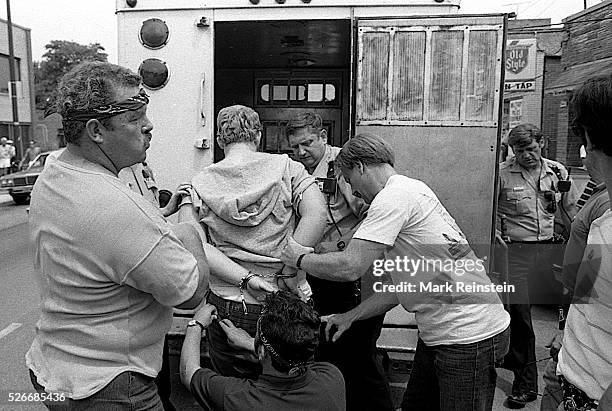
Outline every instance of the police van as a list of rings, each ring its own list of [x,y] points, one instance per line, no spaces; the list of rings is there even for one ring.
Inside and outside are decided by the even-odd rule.
[[[505,41],[506,15],[458,15],[461,0],[116,0],[119,40],[119,64],[138,71],[151,98],[148,114],[155,126],[147,161],[154,170],[160,187],[173,188],[223,156],[215,141],[215,116],[221,108],[238,103],[255,108],[263,123],[261,150],[276,153],[291,153],[285,135],[286,122],[296,113],[307,110],[321,114],[332,145],[340,146],[356,133],[369,132],[382,136],[396,152],[396,169],[404,174],[427,182],[459,224],[480,257],[487,258],[494,233],[495,194],[503,80],[502,59]]]

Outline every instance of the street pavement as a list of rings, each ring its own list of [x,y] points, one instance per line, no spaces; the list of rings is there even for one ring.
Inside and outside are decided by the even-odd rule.
[[[0,283],[0,381],[0,411],[9,410],[45,410],[42,404],[29,402],[24,404],[8,403],[8,392],[33,392],[24,358],[34,336],[34,327],[38,317],[39,294],[33,271],[32,260],[28,247],[27,206],[16,206],[8,195],[0,195]],[[536,359],[548,358],[548,350],[544,347],[556,332],[556,311],[541,307],[534,307],[533,314],[536,333]],[[178,373],[178,358],[180,347],[179,342],[174,345],[172,358],[173,388],[172,400],[178,409],[197,409],[189,393],[180,384]],[[505,410],[504,401],[511,389],[512,373],[506,370],[498,369],[498,380],[493,410]],[[390,374],[395,401],[399,404],[408,375],[401,365]],[[414,339],[414,335],[408,336],[391,332],[383,338],[388,345],[401,345],[405,338]],[[547,361],[539,361],[538,365],[539,375],[539,391],[542,392],[544,385],[541,377]],[[396,365],[409,358],[409,354],[392,355],[392,365]],[[538,400],[528,405],[524,410],[539,410],[540,396]]]
[[[0,343],[0,410],[42,410],[46,409],[42,404],[29,402],[20,404],[8,401],[8,393],[33,393],[24,358],[34,336],[34,325],[38,318],[39,293],[33,274],[32,260],[28,251],[27,205],[18,206],[14,204],[10,196],[0,194]]]

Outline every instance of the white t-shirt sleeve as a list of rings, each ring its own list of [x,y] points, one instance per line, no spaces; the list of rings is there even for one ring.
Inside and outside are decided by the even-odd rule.
[[[404,226],[406,219],[406,212],[400,201],[392,196],[388,196],[386,192],[381,191],[372,203],[367,213],[367,216],[361,225],[354,234],[352,238],[366,240],[391,246],[393,246],[398,235]]]
[[[179,305],[192,297],[196,290],[199,282],[199,273],[195,258],[172,236],[167,235],[160,238],[160,240],[150,252],[134,270],[130,271],[125,278],[125,284],[150,294],[159,302],[166,306],[174,306]]]
[[[97,249],[107,265],[107,275],[115,282],[128,285],[136,289],[150,294],[160,303],[167,306],[177,306],[192,297],[199,283],[199,274],[195,257],[185,249],[180,241],[171,231],[171,227],[157,210],[146,210],[154,207],[144,199],[139,198],[138,204],[124,195],[119,197],[116,207],[125,208],[125,212],[114,213],[113,218],[107,218],[104,227],[98,227],[99,232]],[[132,202],[132,205],[123,203]]]

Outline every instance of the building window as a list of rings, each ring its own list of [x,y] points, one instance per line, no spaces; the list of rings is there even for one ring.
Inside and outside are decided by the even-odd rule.
[[[4,93],[8,94],[9,92],[8,84],[10,79],[9,55],[0,54],[0,93]],[[21,81],[21,74],[20,59],[15,57],[15,71],[16,81]]]

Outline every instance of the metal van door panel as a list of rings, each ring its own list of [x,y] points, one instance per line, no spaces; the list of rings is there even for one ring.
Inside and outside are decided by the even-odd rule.
[[[503,15],[479,16],[452,16],[446,17],[418,17],[402,19],[357,19],[357,43],[355,133],[370,132],[385,138],[396,153],[396,169],[403,174],[425,181],[436,193],[444,205],[453,216],[480,256],[488,255],[494,227],[495,191],[499,138],[499,109],[502,86],[502,55],[506,20]]]

